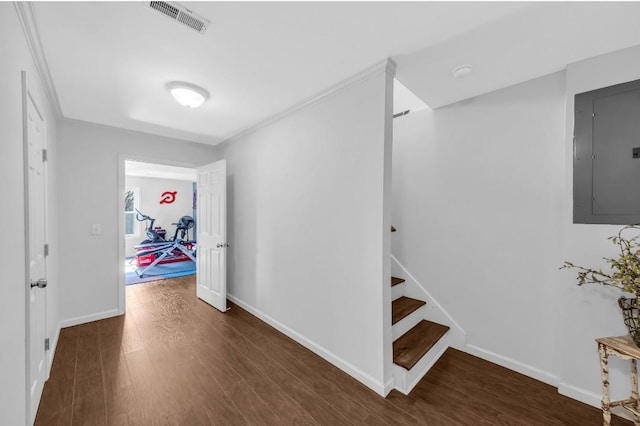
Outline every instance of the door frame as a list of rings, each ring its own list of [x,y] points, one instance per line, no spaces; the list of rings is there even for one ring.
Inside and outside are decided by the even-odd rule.
[[[194,163],[144,155],[121,153],[118,156],[118,200],[116,212],[118,220],[118,231],[119,235],[118,240],[118,314],[122,315],[126,313],[126,274],[122,260],[125,258],[125,240],[124,236],[125,228],[125,222],[122,207],[124,203],[125,177],[125,161],[136,161],[161,165],[183,167],[195,169],[199,168]]]
[[[26,71],[22,70],[21,76],[22,119],[23,137],[23,186],[24,208],[24,256],[25,277],[24,281],[25,301],[25,380],[26,418],[28,423],[36,420],[31,418],[32,405],[31,394],[31,349],[30,345],[31,339],[31,308],[30,301],[31,293],[30,278],[31,272],[30,268],[31,250],[30,238],[31,234],[30,223],[30,210],[29,161],[27,110],[27,103],[30,98],[34,107],[42,119],[44,137],[43,142],[43,149],[47,150],[47,123],[46,118],[41,111],[39,105],[28,84]],[[43,161],[43,186],[44,242],[48,244],[48,178],[47,162]],[[44,289],[43,302],[44,310],[43,314],[45,339],[48,333],[47,314],[48,301],[46,289]],[[45,352],[45,369],[46,373],[45,382],[50,377],[50,368],[53,354]],[[44,258],[46,279],[47,277],[47,254]]]

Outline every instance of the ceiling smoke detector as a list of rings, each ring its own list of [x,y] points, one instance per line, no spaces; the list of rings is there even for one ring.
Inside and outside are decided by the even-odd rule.
[[[464,78],[471,74],[472,70],[473,70],[471,65],[461,65],[456,68],[452,71],[452,75],[454,79],[459,79]]]
[[[174,2],[160,1],[150,1],[149,7],[159,12],[173,20],[179,22],[200,33],[203,35],[210,23],[211,21],[199,15],[179,4]]]

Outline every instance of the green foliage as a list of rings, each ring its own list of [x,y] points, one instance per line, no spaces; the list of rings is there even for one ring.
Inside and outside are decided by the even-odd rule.
[[[586,283],[595,283],[618,288],[626,292],[640,296],[640,247],[637,242],[640,238],[640,225],[629,225],[622,228],[617,235],[608,238],[613,244],[619,247],[620,253],[618,257],[614,258],[604,258],[610,269],[610,272],[605,272],[601,269],[593,269],[575,265],[571,262],[565,261],[563,266],[559,269],[569,268],[578,270],[578,285],[582,285]],[[635,231],[635,235],[631,238],[627,238],[622,235],[629,231]]]

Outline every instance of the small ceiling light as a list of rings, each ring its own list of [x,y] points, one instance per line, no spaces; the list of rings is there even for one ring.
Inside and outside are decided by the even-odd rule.
[[[459,79],[463,78],[467,76],[472,72],[472,68],[471,65],[462,65],[455,68],[452,72],[453,78],[458,79]]]
[[[188,108],[196,108],[203,104],[209,97],[209,93],[204,89],[198,86],[189,83],[177,81],[174,81],[167,84],[166,87],[176,101],[180,104]]]

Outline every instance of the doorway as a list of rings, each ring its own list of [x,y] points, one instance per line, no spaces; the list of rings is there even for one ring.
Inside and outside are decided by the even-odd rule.
[[[196,229],[195,214],[195,169],[132,161],[125,161],[124,213],[125,217],[125,285],[131,285],[194,274],[196,266],[195,261],[195,233]]]
[[[195,257],[195,245],[185,243],[195,240],[196,233],[194,192],[196,177],[196,170],[192,165],[181,163],[173,163],[144,158],[132,158],[128,156],[120,156],[120,183],[119,188],[122,195],[119,214],[120,228],[120,284],[119,310],[122,315],[125,311],[126,287],[152,281],[194,274],[196,270]]]
[[[192,235],[196,236],[198,256],[196,268],[197,288],[196,296],[222,312],[227,311],[226,296],[226,248],[230,246],[226,239],[226,160],[221,160],[195,168],[191,164],[168,164],[144,158],[132,158],[121,154],[119,160],[118,186],[120,203],[119,204],[118,218],[120,235],[119,256],[122,265],[119,272],[118,311],[121,316],[126,313],[126,289],[125,270],[126,244],[125,237],[126,221],[125,212],[126,166],[129,162],[142,163],[136,165],[147,168],[151,164],[164,169],[164,176],[168,176],[169,170],[177,168],[187,168],[196,173],[196,184],[197,198],[191,189],[192,211],[194,223]],[[160,198],[155,199],[158,204],[172,204],[177,196],[177,189],[160,192]],[[155,229],[155,221],[153,227],[149,222],[145,230]],[[136,256],[151,254],[146,252],[141,253],[136,251]],[[134,232],[135,225],[130,225],[128,231]],[[139,191],[140,200],[144,200],[144,195]],[[181,251],[186,252],[182,247],[175,247]],[[194,251],[192,260],[196,260]],[[129,218],[129,224],[134,222]]]

